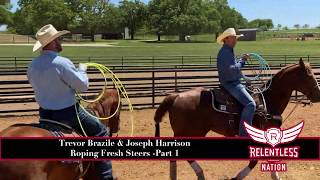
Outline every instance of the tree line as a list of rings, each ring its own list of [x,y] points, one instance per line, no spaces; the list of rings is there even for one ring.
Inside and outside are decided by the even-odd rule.
[[[146,29],[151,33],[156,34],[159,41],[162,35],[178,35],[180,40],[184,40],[185,35],[204,33],[211,33],[218,34],[228,27],[243,28],[258,28],[262,30],[267,30],[274,27],[271,19],[257,19],[250,22],[234,9],[230,7],[227,0],[150,0],[147,5],[138,0],[121,0],[118,5],[113,4],[108,0],[18,0],[19,7],[16,12],[12,13],[9,10],[11,6],[5,5],[0,6],[0,24],[8,24],[9,32],[28,35],[35,34],[38,29],[46,24],[52,24],[58,29],[67,29],[73,31],[79,31],[91,35],[92,38],[94,34],[105,32],[123,32],[125,27],[129,28],[131,39],[133,39],[137,31],[141,29]]]

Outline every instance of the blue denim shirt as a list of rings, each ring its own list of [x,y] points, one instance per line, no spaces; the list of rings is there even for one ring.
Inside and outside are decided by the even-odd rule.
[[[218,70],[219,80],[222,85],[225,84],[236,84],[240,83],[240,80],[243,76],[240,70],[245,65],[245,61],[241,60],[238,63],[235,57],[233,48],[225,44],[224,44],[222,48],[220,50],[218,54],[217,61],[217,66]]]
[[[27,73],[28,79],[35,93],[35,98],[38,103],[43,109],[54,110],[58,110],[66,108],[71,106],[75,104],[75,91],[81,92],[87,90],[89,85],[88,78],[86,72],[79,71],[69,59],[59,56],[57,52],[44,50],[46,51],[42,51],[41,55],[32,60],[31,64],[29,65]]]

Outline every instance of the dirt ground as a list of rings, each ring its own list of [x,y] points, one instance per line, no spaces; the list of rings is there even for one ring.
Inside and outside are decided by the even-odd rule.
[[[169,179],[169,162],[165,161],[113,161],[114,170],[121,180],[135,180],[146,179],[150,180]],[[130,134],[131,125],[129,120],[131,115],[134,117],[134,136],[154,136],[154,125],[153,121],[154,109],[149,109],[145,110],[136,110],[133,114],[126,111],[122,111],[121,118],[121,129],[118,136],[129,136]],[[289,127],[296,124],[302,120],[305,120],[305,125],[301,136],[320,136],[320,122],[318,118],[320,106],[320,104],[315,104],[310,107],[299,107],[289,119],[283,125],[284,128]],[[248,161],[198,161],[205,173],[206,178],[210,180],[230,178],[237,174],[241,169],[247,165]],[[288,171],[284,173],[279,173],[283,179],[294,180],[309,180],[320,179],[320,161],[287,161],[288,165]],[[14,123],[25,123],[36,122],[39,118],[36,116],[27,116],[23,117],[0,117],[0,131]],[[189,179],[197,179],[192,169],[186,161],[178,161],[178,179],[188,180]],[[257,166],[246,179],[270,179],[270,173],[264,173],[259,170],[259,163]],[[167,115],[161,125],[161,136],[171,136],[173,135]],[[292,109],[294,105],[290,104],[283,115],[286,117],[287,113]],[[220,135],[210,132],[207,136],[218,136]]]

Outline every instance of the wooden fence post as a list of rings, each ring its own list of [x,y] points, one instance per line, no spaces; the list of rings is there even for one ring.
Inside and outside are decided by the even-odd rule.
[[[152,58],[152,67],[154,70],[155,59],[153,55]]]
[[[124,57],[122,55],[121,58],[122,69],[124,69],[124,66],[123,68],[124,64]]]
[[[175,66],[175,71],[174,69],[175,74],[174,78],[175,82],[175,92],[178,92],[177,77],[177,66]]]
[[[285,67],[287,64],[287,56],[286,55],[284,56],[285,60]]]
[[[16,72],[17,70],[17,57],[14,57],[15,70]]]
[[[152,73],[152,108],[155,108],[155,73],[153,68]]]
[[[183,55],[181,61],[182,59],[182,66],[184,63],[184,57]]]

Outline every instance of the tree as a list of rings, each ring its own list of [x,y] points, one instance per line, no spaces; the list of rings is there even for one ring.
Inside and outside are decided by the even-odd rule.
[[[131,1],[125,0],[119,2],[119,8],[122,14],[123,19],[122,24],[124,27],[128,27],[130,31],[131,40],[135,39],[134,38],[134,35],[136,32],[138,28],[142,27],[145,21],[147,10],[145,4],[144,4],[138,0]]]
[[[237,29],[247,27],[248,21],[238,12],[235,9],[231,8],[230,7],[227,0],[205,0],[214,6],[219,13],[220,15],[220,19],[218,23],[219,25],[219,29],[216,33],[216,37],[218,37],[219,33],[220,32],[221,32],[228,28],[233,27]]]
[[[258,28],[264,31],[271,29],[274,27],[273,22],[271,19],[257,19],[250,21],[248,24],[249,27],[254,28]]]
[[[16,12],[13,17],[14,21],[12,25],[18,33],[25,34],[35,34],[36,30],[43,26],[47,24],[52,24],[58,29],[68,29],[69,25],[73,22],[75,15],[70,9],[64,0],[57,0],[53,1],[43,0],[20,0],[18,3],[20,8]]]
[[[221,19],[222,19],[221,15],[218,10],[215,1],[209,0],[207,0],[203,2],[205,4],[203,5],[205,8],[205,15],[208,21],[207,26],[204,32],[209,33],[213,33],[217,36],[216,37],[218,36],[220,31],[222,31],[221,24]]]
[[[203,8],[201,1],[202,0],[182,0],[178,2],[175,16],[173,16],[171,21],[169,21],[169,26],[171,33],[180,35],[179,36],[179,41],[183,41],[185,40],[185,36],[189,34],[196,34],[202,31],[200,30],[204,28],[205,28],[208,22],[206,17],[203,11],[202,12]]]
[[[300,29],[300,25],[299,24],[295,24],[294,26],[296,29]]]
[[[157,33],[158,37],[158,40],[160,40],[160,34],[166,34],[179,35],[179,40],[184,41],[186,35],[191,34],[196,34],[200,32],[204,29],[209,30],[213,30],[218,28],[218,21],[215,22],[215,18],[211,18],[209,22],[207,16],[212,16],[216,13],[212,8],[211,11],[212,12],[206,11],[202,0],[151,0],[149,3],[148,10],[149,18],[148,22],[151,30]]]
[[[309,28],[310,27],[309,24],[304,24],[303,27],[305,29]]]
[[[12,25],[9,25],[9,29],[13,29],[16,33],[27,35],[34,34],[37,30],[34,24],[34,22],[30,12],[32,12],[31,11],[30,7],[26,7],[22,9],[18,9],[14,14],[13,17],[13,21]]]
[[[91,41],[95,41],[94,35],[102,28],[106,18],[107,18],[107,13],[109,6],[109,1],[103,0],[79,0],[77,1],[69,0],[69,5],[73,12],[75,12],[76,16],[74,26],[74,28],[77,28],[89,33],[91,38]]]
[[[0,0],[0,5],[5,5],[10,4],[10,0]]]
[[[122,23],[120,22],[124,22],[124,18],[122,13],[120,9],[112,4],[108,4],[107,8],[106,9],[104,17],[102,21],[101,28],[104,30],[102,31],[115,32],[123,32],[123,30],[124,28]]]
[[[282,26],[281,24],[278,24],[277,27],[278,30],[280,30]]]
[[[150,0],[148,6],[148,19],[147,23],[150,29],[157,34],[158,38],[158,41],[160,41],[160,36],[163,34],[174,34],[171,28],[172,24],[172,22],[171,21],[173,17],[178,16],[177,8],[178,2],[175,0]]]
[[[9,3],[7,1],[1,0],[4,2],[0,2],[0,25],[5,24],[11,24],[12,22],[12,13],[9,11],[11,7]]]

